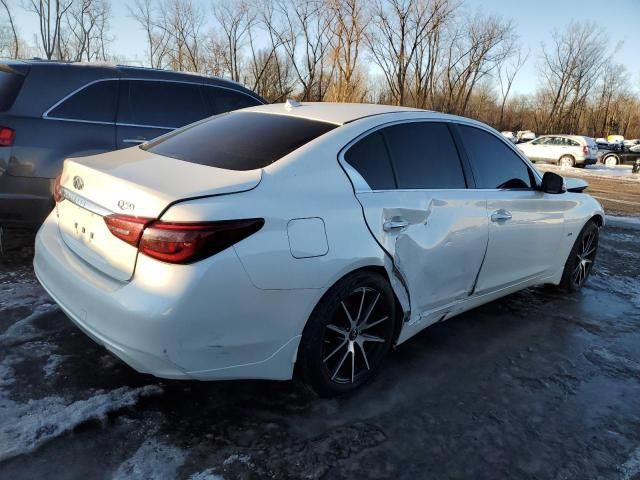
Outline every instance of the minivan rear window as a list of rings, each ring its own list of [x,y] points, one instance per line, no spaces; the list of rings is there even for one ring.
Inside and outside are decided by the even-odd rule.
[[[244,171],[266,167],[293,151],[320,136],[334,129],[337,125],[323,122],[283,115],[254,112],[230,112],[200,122],[168,134],[140,147],[157,154],[185,161],[224,169]]]
[[[5,112],[9,110],[13,104],[20,90],[24,80],[24,76],[16,73],[0,71],[0,112]]]

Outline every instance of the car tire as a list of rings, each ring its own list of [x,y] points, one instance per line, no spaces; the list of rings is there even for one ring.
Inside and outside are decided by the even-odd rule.
[[[562,167],[574,167],[575,165],[575,159],[570,155],[564,155],[558,160],[558,165]]]
[[[615,167],[618,163],[619,165],[619,160],[617,156],[614,154],[615,155],[610,155],[606,156],[603,160],[603,164],[608,167]]]
[[[583,227],[567,259],[559,286],[561,290],[569,292],[575,292],[581,289],[590,275],[597,252],[599,239],[599,228],[592,219]]]
[[[330,397],[351,392],[370,380],[381,368],[395,338],[396,326],[396,306],[394,294],[387,280],[380,274],[368,271],[359,271],[346,276],[329,289],[314,309],[304,329],[298,355],[297,373],[301,380],[321,397]]]

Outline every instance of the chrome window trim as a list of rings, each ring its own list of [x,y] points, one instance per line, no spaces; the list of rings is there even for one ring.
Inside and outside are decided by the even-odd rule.
[[[352,182],[356,194],[359,193],[373,193],[406,191],[468,191],[472,190],[491,191],[535,191],[535,188],[527,189],[484,189],[476,188],[454,189],[391,189],[375,190],[371,188],[363,177],[346,160],[344,156],[348,149],[361,139],[383,128],[397,124],[423,122],[435,122],[456,124],[460,124],[481,129],[489,133],[506,145],[518,156],[533,173],[538,182],[542,181],[538,171],[534,168],[530,161],[520,151],[501,135],[496,133],[489,127],[480,123],[462,118],[458,119],[433,117],[429,118],[421,117],[390,121],[376,126],[360,134],[345,145],[340,151],[338,155],[338,162]],[[453,140],[456,143],[455,137]]]
[[[146,81],[170,83],[178,83],[227,90],[238,93],[257,101],[260,104],[264,105],[260,99],[244,91],[224,86],[212,85],[207,83],[181,80],[155,79],[131,77],[132,78],[124,77],[111,77],[94,80],[76,89],[65,96],[50,107],[42,114],[42,118],[46,120],[53,120],[80,123],[96,124],[101,125],[109,125],[126,127],[149,128],[169,130],[174,130],[182,127],[174,127],[155,125],[137,124],[114,121],[110,122],[59,117],[49,116],[50,112],[59,106],[67,100],[81,91],[99,82],[116,81]]]
[[[95,203],[83,196],[77,193],[72,191],[66,187],[61,186],[61,191],[64,198],[69,201],[75,205],[88,211],[103,217],[112,214],[113,212]]]

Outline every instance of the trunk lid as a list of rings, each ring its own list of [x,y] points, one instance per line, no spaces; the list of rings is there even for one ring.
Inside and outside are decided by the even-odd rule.
[[[187,162],[159,155],[134,147],[129,149],[92,156],[65,160],[60,183],[65,199],[56,206],[60,233],[66,245],[93,267],[114,278],[123,281],[130,279],[133,273],[138,252],[136,248],[115,237],[104,222],[104,217],[112,213],[139,217],[156,218],[172,203],[189,198],[228,194],[250,190],[259,184],[262,170],[235,171],[216,168]]]

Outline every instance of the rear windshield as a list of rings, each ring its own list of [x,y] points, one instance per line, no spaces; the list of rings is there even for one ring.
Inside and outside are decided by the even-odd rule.
[[[4,112],[10,109],[14,102],[19,92],[25,76],[19,74],[2,71],[0,71],[0,112]]]
[[[251,112],[230,112],[206,120],[164,136],[141,147],[157,154],[189,162],[230,170],[250,170],[266,167],[305,144],[335,128],[333,124],[288,116]]]

